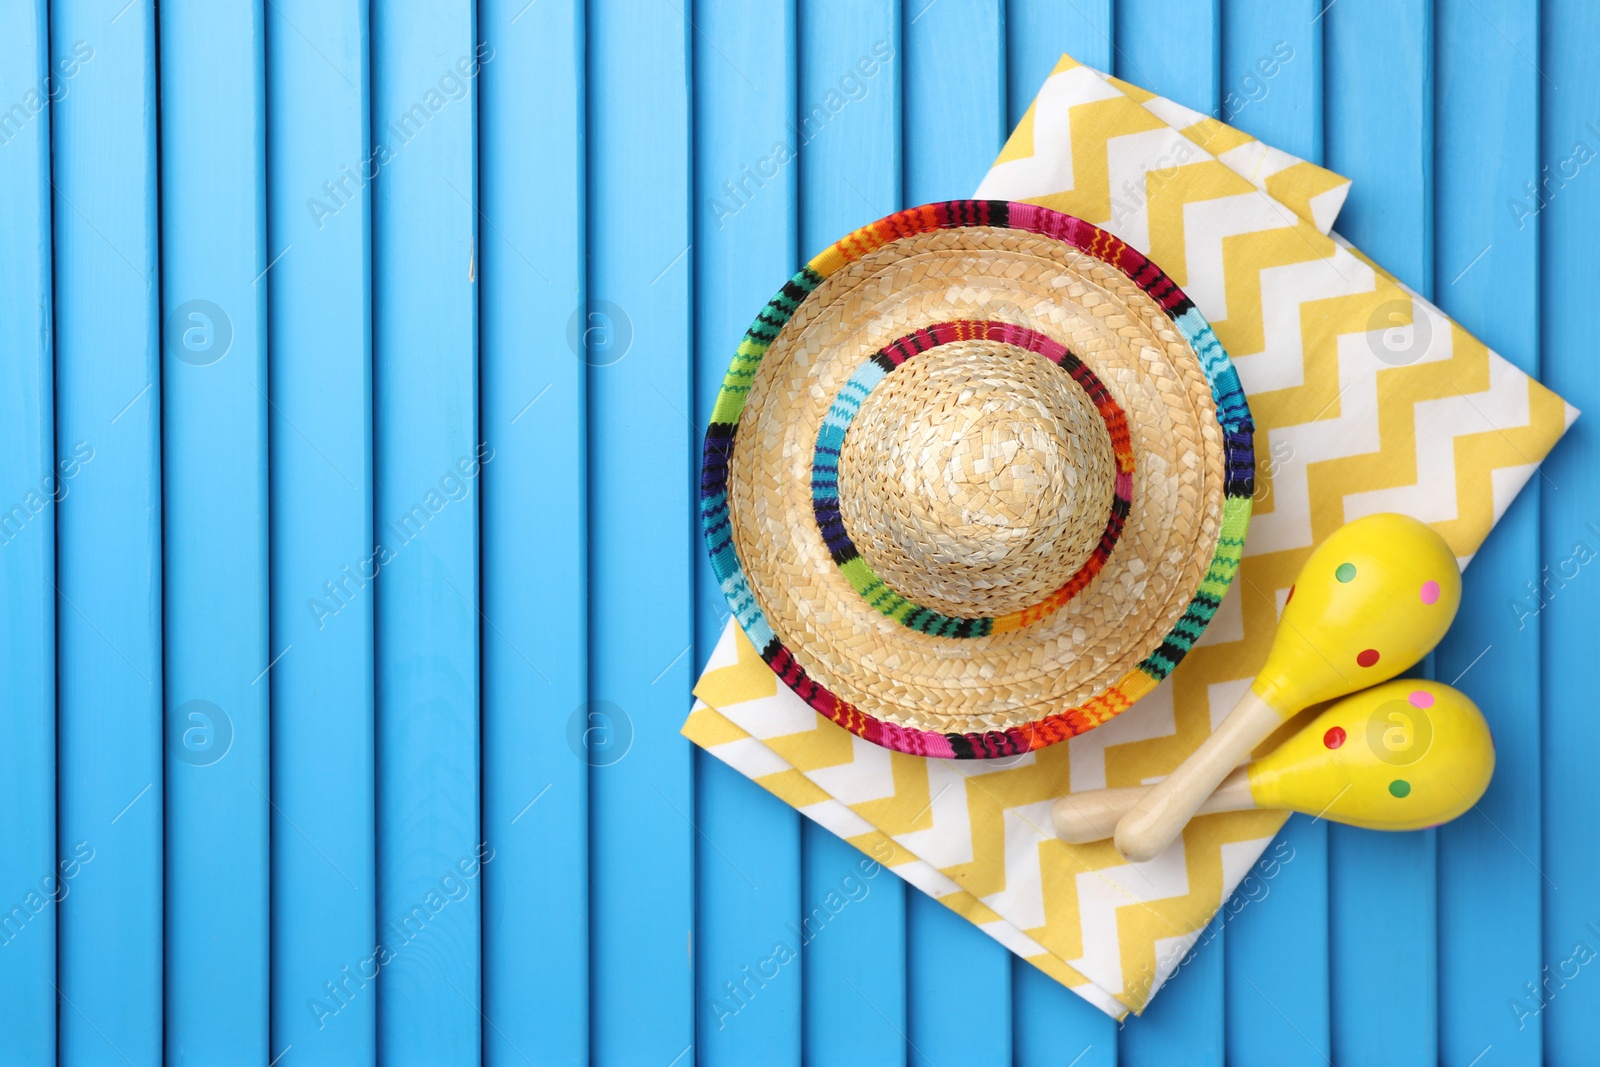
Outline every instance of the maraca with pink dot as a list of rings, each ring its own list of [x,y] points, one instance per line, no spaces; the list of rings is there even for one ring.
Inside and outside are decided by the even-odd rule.
[[[1327,537],[1306,562],[1286,603],[1271,656],[1252,687],[1272,704],[1277,693],[1301,708],[1392,678],[1416,663],[1435,646],[1453,620],[1460,603],[1460,574],[1453,552],[1429,526],[1404,515],[1380,514],[1353,521]]]
[[[1308,557],[1287,596],[1269,657],[1243,700],[1176,771],[1150,791],[1117,825],[1116,847],[1131,860],[1151,859],[1170,843],[1212,790],[1251,750],[1298,710],[1388,681],[1416,663],[1442,639],[1460,606],[1461,576],[1454,553],[1439,535],[1420,520],[1397,514],[1378,514],[1355,520],[1332,532]]]
[[[1485,793],[1496,762],[1492,738],[1482,713],[1468,697],[1444,683],[1419,679],[1395,679],[1336,701],[1271,752],[1229,774],[1199,808],[1197,814],[1260,809],[1290,810],[1366,829],[1404,831],[1431,827],[1464,814]],[[1148,787],[1088,790],[1061,798],[1051,810],[1058,837],[1076,845],[1103,839],[1122,815],[1148,794]]]

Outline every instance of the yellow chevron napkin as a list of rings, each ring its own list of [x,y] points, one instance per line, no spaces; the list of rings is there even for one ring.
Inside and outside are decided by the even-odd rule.
[[[1147,863],[1129,864],[1108,843],[1068,847],[1051,833],[1048,807],[1064,792],[1145,784],[1167,775],[1233,705],[1265,658],[1289,586],[1312,546],[1345,521],[1378,511],[1403,511],[1430,523],[1466,562],[1577,412],[1329,231],[1349,182],[1224,125],[1063,57],[976,193],[981,198],[1027,200],[1095,222],[1151,256],[1196,302],[1235,361],[1255,415],[1258,464],[1255,513],[1238,578],[1204,637],[1169,679],[1129,711],[1072,741],[1009,760],[960,762],[923,759],[870,745],[816,714],[776,679],[731,620],[700,678],[685,736],[864,851],[1114,1017],[1142,1010],[1278,831],[1286,817],[1263,811],[1198,818],[1166,853]]]

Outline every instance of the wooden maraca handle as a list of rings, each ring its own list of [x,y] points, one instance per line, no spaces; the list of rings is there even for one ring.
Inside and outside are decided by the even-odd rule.
[[[1113,838],[1120,853],[1136,862],[1150,860],[1166,848],[1231,770],[1297,710],[1390,680],[1421,659],[1444,635],[1460,604],[1460,572],[1451,547],[1427,525],[1404,515],[1376,514],[1352,521],[1329,535],[1307,558],[1284,603],[1268,657],[1246,695],[1196,751],[1144,797],[1119,822]]]
[[[1149,790],[1116,825],[1114,839],[1117,850],[1133,863],[1153,859],[1175,840],[1230,772],[1251,755],[1252,750],[1282,724],[1286,718],[1251,689],[1209,737],[1170,775]]]
[[[1092,790],[1060,797],[1052,807],[1052,822],[1058,838],[1069,844],[1086,844],[1110,838],[1117,823],[1152,787],[1136,787]],[[1253,810],[1257,808],[1250,789],[1248,768],[1242,766],[1233,771],[1196,811],[1196,816],[1229,812]]]

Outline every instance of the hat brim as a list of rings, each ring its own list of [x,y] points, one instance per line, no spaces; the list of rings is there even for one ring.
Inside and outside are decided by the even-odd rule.
[[[1209,326],[1176,285],[1142,254],[1088,223],[1035,205],[959,200],[905,211],[858,230],[811,261],[764,309],[740,346],[713,411],[702,477],[702,518],[715,572],[742,628],[775,672],[816,710],[867,740],[896,750],[947,758],[990,758],[1026,752],[1085,731],[1121,712],[1167,676],[1209,623],[1238,566],[1253,493],[1252,425],[1238,377]],[[871,608],[834,564],[811,513],[811,451],[828,407],[860,358],[913,329],[948,320],[1008,321],[1055,339],[1095,372],[1125,410],[1136,463],[1133,497],[1122,538],[1086,587],[1051,616],[1005,633],[962,640],[913,631]]]

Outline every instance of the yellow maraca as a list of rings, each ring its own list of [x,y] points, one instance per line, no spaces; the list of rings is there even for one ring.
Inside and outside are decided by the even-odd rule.
[[[1268,659],[1242,700],[1199,747],[1168,777],[1156,785],[1117,823],[1114,837],[1117,850],[1134,862],[1152,859],[1169,845],[1228,774],[1260,743],[1300,709],[1387,681],[1414,665],[1438,643],[1452,622],[1460,602],[1460,572],[1452,551],[1440,536],[1417,519],[1395,514],[1376,514],[1340,527],[1311,553],[1292,587]]]
[[[1439,682],[1399,678],[1337,701],[1267,756],[1233,771],[1199,808],[1196,815],[1262,809],[1285,809],[1368,829],[1400,831],[1427,828],[1460,816],[1484,794],[1492,775],[1496,755],[1488,726],[1476,705],[1462,693]],[[1074,845],[1105,839],[1121,815],[1146,795],[1150,787],[1090,790],[1056,800],[1051,814],[1058,837]]]

